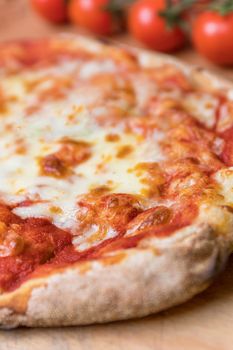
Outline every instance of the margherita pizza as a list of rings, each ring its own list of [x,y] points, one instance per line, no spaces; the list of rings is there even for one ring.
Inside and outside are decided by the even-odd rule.
[[[233,146],[233,91],[230,86],[195,68],[188,68],[168,57],[115,47],[78,37],[66,36],[53,39],[0,44],[0,115],[1,119],[0,138],[0,322],[2,327],[76,325],[110,321],[147,315],[183,302],[207,287],[224,265],[233,247]]]

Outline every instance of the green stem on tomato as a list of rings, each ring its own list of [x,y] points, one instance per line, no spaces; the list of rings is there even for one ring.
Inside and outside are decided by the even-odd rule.
[[[220,15],[224,16],[232,12],[233,12],[233,1],[231,0],[221,0],[223,1],[217,0],[219,1],[214,1],[214,3],[210,5],[210,9],[211,9],[219,13],[220,13]]]
[[[172,28],[177,25],[183,27],[184,23],[182,16],[183,12],[190,7],[195,3],[195,0],[181,0],[179,3],[172,5],[172,0],[166,0],[166,9],[162,11],[160,11],[159,15],[165,19],[167,24],[168,28]]]
[[[166,7],[167,9],[171,8],[172,4],[172,0],[166,0]]]
[[[126,8],[132,4],[135,0],[110,0],[109,3],[103,6],[103,9],[112,13],[113,14],[117,14],[123,13]]]

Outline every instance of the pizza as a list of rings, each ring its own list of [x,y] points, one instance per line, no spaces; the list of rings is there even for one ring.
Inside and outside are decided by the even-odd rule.
[[[223,268],[233,248],[233,92],[231,85],[197,68],[186,66],[170,57],[129,48],[115,46],[76,36],[64,35],[56,38],[9,42],[0,44],[0,115],[1,119],[0,142],[0,321],[1,327],[79,325],[104,322],[143,316],[160,311],[183,302],[205,289]]]

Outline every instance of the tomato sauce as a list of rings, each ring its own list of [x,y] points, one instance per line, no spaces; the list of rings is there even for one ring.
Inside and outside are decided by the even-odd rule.
[[[80,262],[104,258],[105,254],[116,250],[129,249],[139,246],[142,239],[149,237],[166,237],[178,230],[191,224],[198,215],[198,202],[202,195],[204,189],[211,189],[214,185],[211,175],[221,167],[233,165],[233,126],[220,134],[215,131],[220,115],[220,110],[225,101],[220,98],[219,106],[216,113],[216,124],[214,130],[209,130],[176,106],[166,114],[168,132],[166,138],[161,146],[166,154],[168,160],[161,165],[161,169],[155,164],[142,163],[143,169],[147,168],[147,176],[145,184],[158,189],[151,192],[151,196],[159,194],[162,199],[173,200],[174,204],[168,208],[160,206],[143,211],[137,198],[126,194],[115,194],[105,195],[106,188],[93,198],[91,192],[79,205],[85,207],[88,213],[84,212],[84,216],[79,218],[82,226],[80,232],[87,226],[93,224],[112,227],[118,233],[115,237],[107,239],[95,246],[83,251],[77,251],[72,243],[73,234],[58,228],[46,219],[33,218],[23,219],[12,213],[12,209],[4,204],[0,205],[0,291],[11,291],[15,289],[28,279],[46,275],[58,269]],[[21,69],[39,64],[40,66],[52,64],[68,55],[70,58],[89,59],[92,55],[79,50],[60,45],[52,47],[50,43],[43,40],[37,43],[25,42],[17,46],[4,46],[0,59],[0,64],[7,68],[8,57],[14,57],[21,64]],[[60,178],[65,176],[72,166],[81,163],[91,156],[90,145],[65,140],[57,153],[39,160],[42,175]],[[159,83],[168,91],[177,85],[184,93],[192,90],[192,87],[182,74],[168,74],[167,78]],[[154,131],[159,125],[164,126],[164,114],[155,121],[148,110],[149,115],[146,120],[133,121],[137,129],[143,128],[142,134]],[[223,152],[218,156],[210,149],[216,135],[224,140]],[[118,157],[122,158],[133,150],[127,145],[119,151]],[[111,134],[106,137],[108,142],[118,141],[119,135]],[[27,200],[18,205],[28,206],[32,204],[31,200]],[[7,239],[8,235],[12,240]]]
[[[58,268],[61,268],[74,263],[103,258],[105,253],[122,249],[128,249],[136,247],[143,238],[156,236],[161,238],[170,235],[176,230],[190,224],[197,214],[197,209],[193,204],[186,208],[180,208],[176,213],[174,212],[171,220],[159,221],[158,226],[148,227],[133,236],[125,237],[124,235],[127,225],[119,231],[119,235],[113,238],[107,239],[98,245],[81,252],[76,251],[72,243],[72,235],[68,232],[59,229],[47,220],[35,218],[22,219],[12,213],[9,207],[1,206],[0,211],[1,220],[6,223],[8,232],[13,229],[17,229],[17,233],[23,239],[24,247],[20,254],[15,255],[11,255],[0,257],[0,289],[3,291],[11,291],[18,287],[21,283],[31,278],[46,275]]]
[[[0,251],[0,290],[11,290],[16,286],[41,264],[43,264],[52,259],[67,246],[72,244],[70,234],[56,227],[48,221],[43,219],[30,218],[30,219],[23,220],[13,214],[10,214],[10,209],[6,208],[5,222],[6,222],[8,234],[13,231],[23,239],[23,250],[18,254],[14,254],[14,251],[8,251],[7,256],[1,256],[1,248]],[[0,238],[0,246],[8,244]]]
[[[225,143],[222,153],[220,157],[224,163],[228,166],[233,166],[233,126],[220,134],[220,137],[224,139]]]
[[[29,68],[32,69],[40,67],[47,67],[65,59],[66,58],[72,59],[87,60],[92,58],[93,54],[87,51],[79,49],[79,50],[71,45],[69,45],[69,41],[60,41],[44,39],[37,40],[23,40],[11,41],[7,43],[3,43],[0,47],[1,52],[0,63],[0,67],[4,67],[5,71],[9,73],[13,73],[24,70]],[[14,65],[12,65],[12,60],[14,60]]]

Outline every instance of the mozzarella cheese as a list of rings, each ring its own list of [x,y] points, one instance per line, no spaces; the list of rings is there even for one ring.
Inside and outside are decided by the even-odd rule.
[[[60,228],[75,232],[76,218],[78,207],[77,203],[79,196],[97,187],[108,185],[110,192],[119,193],[139,194],[146,187],[142,180],[143,174],[137,175],[133,170],[139,162],[159,162],[163,157],[156,137],[151,145],[151,141],[123,130],[120,125],[116,127],[102,127],[96,123],[94,116],[108,112],[101,94],[101,89],[94,87],[77,84],[70,89],[65,90],[65,97],[57,100],[52,97],[43,103],[39,101],[40,94],[55,85],[63,73],[66,78],[76,74],[76,79],[86,79],[100,72],[113,70],[113,63],[106,62],[102,64],[86,63],[78,73],[78,65],[69,62],[65,65],[48,70],[21,73],[17,76],[11,76],[2,80],[1,89],[4,93],[4,99],[12,102],[7,103],[7,109],[1,120],[0,143],[0,195],[3,200],[11,204],[16,204],[26,200],[36,201],[29,206],[17,206],[13,211],[22,218],[33,217],[47,218]],[[74,167],[71,177],[57,178],[40,175],[38,159],[59,150],[59,141],[65,138],[88,142],[91,148],[91,157],[84,162]],[[130,146],[131,151],[121,157],[116,156],[120,149]],[[116,142],[109,142],[106,137],[110,134],[118,135]],[[27,114],[27,109],[36,106],[34,110]],[[115,232],[110,232],[108,236],[112,236]],[[31,85],[31,90],[27,88]]]
[[[128,130],[124,121],[125,113],[136,119],[140,112],[145,119],[148,109],[148,101],[154,101],[159,97],[180,103],[193,116],[210,128],[214,125],[218,99],[208,94],[195,92],[186,94],[186,98],[182,99],[182,90],[177,88],[160,91],[159,84],[142,74],[118,74],[116,61],[104,58],[100,60],[91,59],[85,62],[75,59],[61,61],[51,67],[32,70],[23,70],[17,74],[3,75],[0,84],[0,111],[1,119],[0,142],[0,199],[14,206],[13,212],[23,218],[35,217],[48,219],[55,225],[74,234],[73,244],[81,251],[98,243],[103,239],[114,237],[117,233],[112,227],[108,228],[103,236],[93,241],[99,229],[95,223],[81,235],[76,236],[76,229],[78,225],[79,199],[85,194],[96,188],[107,186],[110,193],[125,193],[143,196],[150,184],[144,180],[148,175],[146,167],[136,172],[139,163],[158,163],[166,159],[159,142],[166,137],[161,130],[153,129],[150,136]],[[63,139],[75,142],[86,142],[90,148],[90,157],[79,163],[72,166],[72,172],[67,176],[49,176],[41,171],[40,159],[58,153]],[[185,186],[190,187],[196,183],[192,178]],[[112,115],[116,116],[117,122],[112,121]],[[113,140],[109,140],[109,135],[114,135]],[[29,201],[27,205],[21,205],[25,201]],[[157,202],[155,197],[151,206]]]
[[[208,127],[211,128],[213,127],[216,121],[216,113],[218,105],[218,99],[212,95],[208,93],[205,93],[201,92],[199,93],[188,93],[186,96],[185,100],[183,102],[184,106],[187,110],[190,113],[199,121]]]

